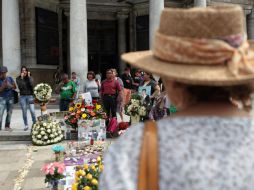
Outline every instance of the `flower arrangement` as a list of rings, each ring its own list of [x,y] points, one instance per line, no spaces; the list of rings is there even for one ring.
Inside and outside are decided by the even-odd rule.
[[[63,155],[64,150],[65,150],[63,146],[59,145],[54,145],[52,148],[53,152],[54,150],[55,157],[55,161],[58,161],[56,162],[60,161],[60,157],[64,156]]]
[[[133,94],[131,97],[130,101],[125,107],[125,111],[126,115],[133,116],[145,116],[147,115],[147,111],[145,106],[143,104],[142,106],[141,96],[136,94]]]
[[[65,170],[65,165],[62,163],[58,162],[54,162],[54,163],[45,164],[41,169],[42,172],[46,175],[45,178],[45,183],[49,183],[54,188],[52,189],[57,189],[58,183],[59,180],[65,177],[63,174]]]
[[[52,88],[50,87],[51,86],[45,83],[41,83],[37,85],[36,85],[34,89],[34,94],[37,100],[41,103],[46,103],[50,100],[52,92]]]
[[[93,165],[88,166],[86,163],[83,168],[79,168],[78,166],[76,173],[75,174],[75,183],[73,183],[72,188],[72,190],[98,190],[98,183],[99,177],[101,173],[103,170],[104,166],[103,166],[101,157],[98,157],[97,159],[97,163]]]
[[[106,119],[106,114],[103,110],[101,105],[99,103],[95,102],[92,104],[85,105],[84,101],[76,103],[73,103],[69,108],[68,114],[64,117],[65,121],[66,124],[71,126],[73,129],[77,129],[78,127],[78,120],[81,119],[91,120],[98,119]]]
[[[37,121],[32,127],[32,143],[36,145],[47,145],[56,143],[60,142],[63,138],[63,136],[60,125],[59,123],[55,122],[48,120],[50,121]]]

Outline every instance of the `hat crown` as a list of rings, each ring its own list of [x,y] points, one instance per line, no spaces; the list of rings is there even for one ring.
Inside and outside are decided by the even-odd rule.
[[[173,8],[167,8],[162,11],[159,30],[158,31],[162,34],[170,36],[186,37],[195,38],[213,38],[227,36],[244,33],[244,14],[242,9],[240,6],[232,5],[224,5],[222,6],[207,7],[206,9],[200,8],[185,9]]]

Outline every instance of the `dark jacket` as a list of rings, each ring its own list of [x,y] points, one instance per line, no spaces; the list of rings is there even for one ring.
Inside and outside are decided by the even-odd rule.
[[[20,75],[19,77],[16,78],[16,82],[20,91],[20,95],[33,95],[33,78],[31,77],[26,77],[22,79]]]

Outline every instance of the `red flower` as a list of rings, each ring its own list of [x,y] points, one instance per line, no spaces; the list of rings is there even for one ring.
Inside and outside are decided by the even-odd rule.
[[[86,107],[85,105],[85,108],[90,110],[94,109],[94,106],[87,105]]]
[[[98,101],[94,99],[93,101],[92,99],[92,104],[94,104],[94,106],[97,102]]]

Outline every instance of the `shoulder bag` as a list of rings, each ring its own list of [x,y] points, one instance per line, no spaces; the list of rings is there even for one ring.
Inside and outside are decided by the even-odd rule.
[[[159,156],[158,147],[157,134],[157,130],[156,123],[151,121],[145,123],[145,126],[143,138],[140,155],[139,166],[138,180],[137,189],[140,190],[159,190],[159,166],[158,168],[159,163],[158,154]]]

